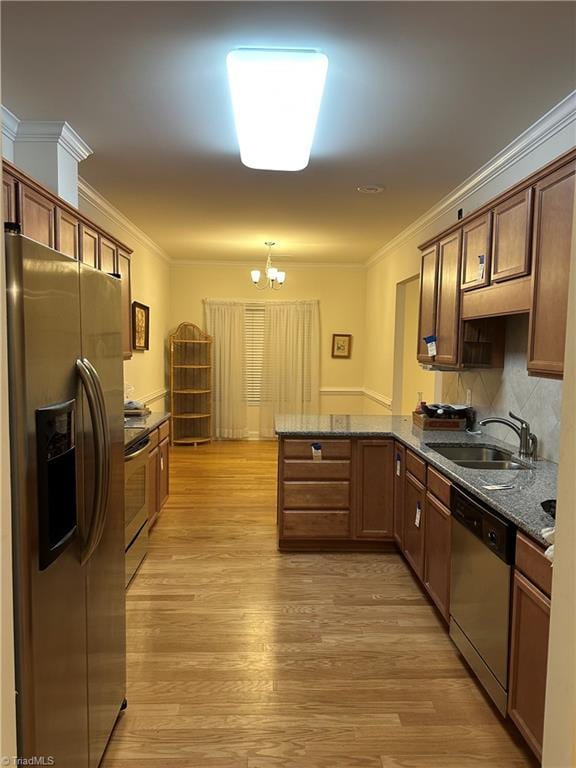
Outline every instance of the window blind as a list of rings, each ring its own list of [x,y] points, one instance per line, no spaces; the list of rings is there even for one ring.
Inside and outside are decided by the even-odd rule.
[[[259,405],[261,401],[261,394],[264,344],[264,326],[265,310],[263,305],[245,305],[244,320],[245,348],[245,388],[246,400],[249,405]]]

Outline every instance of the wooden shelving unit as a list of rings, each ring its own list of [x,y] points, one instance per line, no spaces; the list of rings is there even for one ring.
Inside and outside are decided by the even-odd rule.
[[[212,435],[211,401],[212,385],[212,339],[193,323],[181,323],[170,339],[170,378],[172,425],[171,436],[172,444],[195,445],[211,441]]]

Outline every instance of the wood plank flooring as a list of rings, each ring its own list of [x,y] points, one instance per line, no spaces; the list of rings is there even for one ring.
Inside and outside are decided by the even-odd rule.
[[[151,535],[149,555],[127,594],[128,668],[128,709],[121,715],[103,762],[103,768],[508,768],[536,765],[512,727],[505,727],[467,671],[439,619],[398,554],[278,554],[275,535],[276,443],[228,443],[171,449],[171,495]]]

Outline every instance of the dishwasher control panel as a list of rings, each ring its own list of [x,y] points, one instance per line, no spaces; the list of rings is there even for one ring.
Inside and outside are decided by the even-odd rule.
[[[481,540],[497,556],[505,562],[510,564],[514,562],[515,536],[515,526],[501,518],[478,501],[472,498],[458,488],[453,485],[452,498],[452,513],[454,518]]]

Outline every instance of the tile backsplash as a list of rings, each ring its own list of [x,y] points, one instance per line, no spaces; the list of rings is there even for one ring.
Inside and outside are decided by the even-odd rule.
[[[507,418],[510,410],[528,421],[539,442],[539,456],[557,463],[559,459],[560,420],[562,389],[562,381],[527,376],[528,314],[509,317],[506,322],[505,368],[442,374],[442,402],[457,403],[466,403],[466,390],[472,390],[472,406],[476,409],[478,420],[490,416],[499,416]],[[482,428],[485,432],[516,446],[517,438],[509,428],[501,425],[490,425]]]

